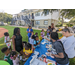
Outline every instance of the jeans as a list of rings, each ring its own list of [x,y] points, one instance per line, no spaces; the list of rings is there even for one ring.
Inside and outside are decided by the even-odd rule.
[[[66,64],[64,65],[69,65],[69,62]],[[56,65],[62,65],[60,64],[56,63],[58,64]]]

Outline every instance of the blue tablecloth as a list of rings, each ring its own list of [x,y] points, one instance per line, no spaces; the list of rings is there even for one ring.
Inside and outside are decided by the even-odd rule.
[[[42,45],[44,44],[40,44],[40,47],[38,47],[34,50],[39,52],[39,56],[37,57],[42,57],[40,56],[44,54],[47,55],[45,54],[47,51],[46,44]],[[24,65],[30,65],[30,60],[31,60],[33,55],[35,54],[33,52],[32,54],[25,63]],[[55,59],[50,57],[51,56],[47,56],[47,60],[48,59],[55,61]],[[40,41],[43,42],[45,40]]]

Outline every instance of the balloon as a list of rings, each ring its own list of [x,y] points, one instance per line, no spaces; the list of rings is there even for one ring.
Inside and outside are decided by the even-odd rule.
[[[10,65],[7,61],[1,60],[0,61],[0,65]]]

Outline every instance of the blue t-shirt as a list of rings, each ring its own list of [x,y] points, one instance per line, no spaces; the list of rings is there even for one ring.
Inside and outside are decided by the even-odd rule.
[[[30,29],[28,27],[27,31],[29,32],[29,30],[32,32],[33,32],[33,29]],[[28,32],[28,37],[31,37],[31,33],[29,33]]]
[[[37,45],[35,44],[40,42],[38,40],[36,43],[36,40],[34,40],[34,45]],[[35,46],[33,47],[35,48],[39,46],[39,45]]]

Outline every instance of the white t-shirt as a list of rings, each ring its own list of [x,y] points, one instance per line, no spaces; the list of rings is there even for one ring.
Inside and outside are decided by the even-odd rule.
[[[19,58],[17,56],[15,60],[13,60],[13,65],[19,65]]]
[[[30,36],[29,41],[29,43],[33,45],[34,43],[34,38],[33,40]]]
[[[68,37],[63,40],[65,41],[61,40],[64,46],[65,51],[69,58],[73,58],[75,55],[75,39],[74,35],[69,37]]]
[[[5,42],[8,48],[10,48],[11,44],[11,42],[6,43],[7,41],[11,41],[10,40],[9,36],[5,36],[4,44]]]
[[[62,44],[66,39],[66,37],[62,37],[60,40],[62,41]]]

